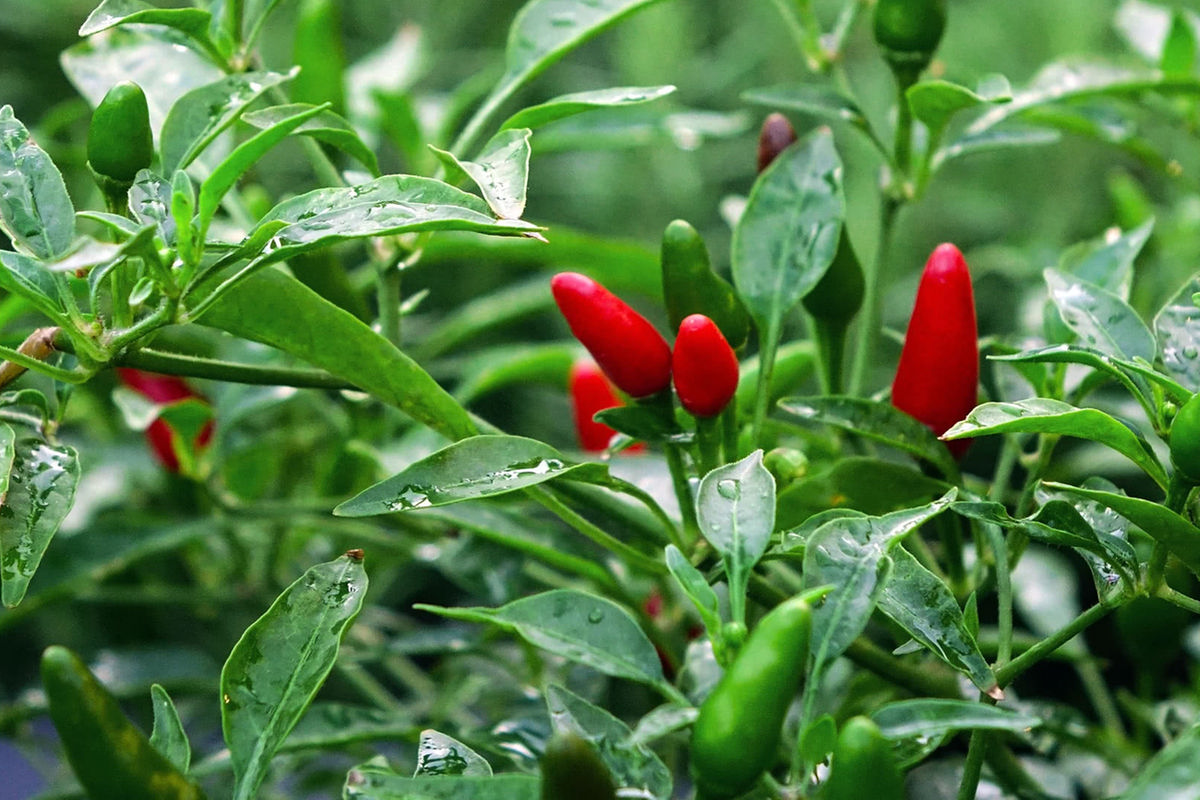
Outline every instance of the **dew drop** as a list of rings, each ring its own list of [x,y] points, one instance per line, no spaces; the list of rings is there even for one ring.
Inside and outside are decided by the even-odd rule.
[[[717,488],[718,494],[722,497],[729,500],[735,500],[740,498],[741,492],[740,481],[729,479],[723,479],[718,481]]]

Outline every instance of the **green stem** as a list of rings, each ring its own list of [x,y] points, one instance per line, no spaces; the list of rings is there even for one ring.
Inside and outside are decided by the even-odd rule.
[[[996,666],[1001,668],[1010,661],[1012,653],[1013,629],[1013,595],[1006,540],[1003,533],[997,525],[984,525],[983,529],[993,555],[996,580],[998,615],[997,625],[998,635]]]
[[[782,18],[784,25],[797,48],[803,56],[810,71],[819,73],[823,70],[824,60],[820,45],[820,31],[812,11],[810,0],[773,0]]]
[[[1200,615],[1200,602],[1180,592],[1169,586],[1165,582],[1157,589],[1156,596],[1169,602],[1194,614]]]
[[[1109,613],[1113,607],[1103,602],[1088,609],[1062,628],[996,670],[995,675],[998,685],[1004,687],[1010,684],[1017,676],[1043,659]]]
[[[962,778],[956,800],[975,800],[982,769],[983,763],[990,737],[989,733],[983,730],[975,730],[971,735]]]
[[[650,574],[661,575],[668,572],[665,564],[625,544],[583,517],[560,501],[544,488],[535,486],[525,490],[530,497],[553,513],[575,530],[605,549],[624,559],[628,566],[634,567]]]
[[[696,435],[699,454],[699,471],[703,475],[720,466],[721,434],[719,417],[711,417],[709,418],[696,418]]]
[[[85,382],[91,377],[91,373],[65,369],[48,363],[5,346],[0,345],[0,358],[24,368],[66,383],[75,384],[81,384]],[[58,342],[56,338],[55,346],[58,350]]]
[[[885,261],[890,248],[893,229],[900,205],[899,201],[889,195],[885,195],[882,202],[880,227],[876,252],[864,271],[864,301],[849,389],[852,396],[862,397],[874,354],[874,349],[882,328],[882,314],[881,287]]]
[[[845,321],[833,321],[813,317],[813,338],[817,346],[819,375],[822,391],[826,395],[839,395],[843,393],[845,349],[847,326]]]
[[[723,456],[725,463],[736,461],[739,455],[738,448],[739,428],[737,414],[737,396],[735,395],[721,415],[723,434]]]
[[[752,447],[762,447],[761,436],[767,413],[770,397],[771,378],[778,346],[781,326],[781,321],[777,316],[769,320],[765,336],[760,335],[759,371],[752,422],[751,437]]]

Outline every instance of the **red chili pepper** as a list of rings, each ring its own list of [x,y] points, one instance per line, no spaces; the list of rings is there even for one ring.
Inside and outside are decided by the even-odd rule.
[[[623,405],[608,379],[593,361],[584,359],[576,362],[569,372],[569,390],[580,447],[586,452],[598,453],[606,450],[612,438],[617,432],[607,425],[592,419],[597,412]],[[637,443],[626,448],[624,452],[639,452],[645,449],[645,444]]]
[[[202,398],[180,378],[128,368],[117,368],[117,374],[122,383],[144,397],[158,404],[167,404],[190,398]],[[146,438],[159,461],[169,472],[179,472],[181,462],[175,449],[173,428],[161,417],[154,420],[146,430]],[[196,437],[195,446],[199,448],[206,446],[211,440],[213,433],[213,423],[209,420]]]
[[[757,153],[757,170],[760,174],[781,152],[797,140],[796,132],[787,118],[782,113],[774,112],[766,117],[761,127]]]
[[[647,320],[597,282],[581,274],[568,272],[555,275],[551,282],[554,299],[576,338],[584,345],[603,371],[620,390],[635,398],[653,395],[665,389],[670,383],[671,351],[664,338]]]
[[[952,244],[938,245],[930,256],[922,275],[899,364],[892,388],[892,404],[927,425],[939,436],[967,415],[976,406],[979,363],[976,318],[971,281],[967,265],[960,251]],[[970,444],[970,439],[946,442],[955,458],[961,458]]]
[[[736,356],[719,329],[711,319],[701,314],[692,314],[681,322],[673,351],[672,366],[675,388],[682,406],[696,417],[711,417],[721,413],[735,394],[738,382],[739,368]]]

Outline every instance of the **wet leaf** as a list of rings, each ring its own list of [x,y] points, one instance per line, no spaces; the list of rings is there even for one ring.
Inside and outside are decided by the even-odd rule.
[[[502,219],[520,219],[524,211],[528,179],[528,170],[531,151],[529,141],[531,132],[527,127],[501,131],[486,144],[480,154],[472,160],[461,160],[448,151],[432,148],[435,154],[452,173],[456,170],[470,178],[480,190],[492,211]]]
[[[1200,391],[1200,309],[1193,300],[1194,295],[1200,291],[1200,275],[1193,275],[1156,315],[1153,324],[1158,346],[1157,350],[1167,373],[1191,392]]]
[[[71,248],[75,232],[75,212],[61,174],[47,153],[35,142],[27,129],[15,116],[11,106],[5,105],[0,108],[0,228],[16,246],[41,259],[52,260],[64,254]]]
[[[1047,269],[1044,273],[1051,297],[1063,320],[1087,346],[1107,354],[1128,360],[1141,359],[1148,362],[1153,361],[1157,349],[1154,336],[1133,309],[1118,296],[1088,281],[1070,276],[1053,269]]]
[[[490,776],[494,773],[488,761],[466,745],[450,736],[431,729],[421,731],[417,754],[417,765],[414,777],[425,775],[457,776]]]
[[[701,533],[723,559],[728,580],[731,602],[739,605],[745,594],[751,571],[766,551],[774,528],[775,508],[775,481],[762,463],[763,451],[757,450],[740,461],[712,470],[701,480],[696,499],[696,511]]]
[[[535,128],[560,119],[597,109],[646,103],[673,93],[677,87],[667,85],[640,87],[618,87],[574,93],[559,96],[540,104],[522,109],[510,117],[501,125],[500,130],[520,128]]]
[[[346,800],[538,800],[540,796],[540,780],[536,776],[510,773],[488,777],[466,776],[430,776],[408,777],[394,772],[389,767],[367,764],[354,768],[348,773],[343,795]]]
[[[373,176],[379,176],[380,172],[377,158],[374,153],[362,140],[349,122],[334,111],[326,109],[304,122],[291,132],[296,135],[304,135],[339,149],[365,166]],[[302,103],[275,106],[243,115],[243,121],[259,129],[269,129],[280,122],[312,107]]]

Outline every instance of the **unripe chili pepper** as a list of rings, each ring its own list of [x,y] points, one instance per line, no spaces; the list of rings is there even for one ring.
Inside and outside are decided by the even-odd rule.
[[[977,405],[978,353],[976,319],[970,275],[962,253],[952,244],[941,244],[932,252],[922,275],[899,364],[892,387],[892,404],[928,426],[939,436],[967,415]],[[969,446],[970,440],[956,440],[947,443],[952,453],[960,458]]]
[[[74,773],[88,796],[94,798],[125,798],[129,800],[201,800],[204,794],[156,750],[142,732],[125,716],[117,702],[74,653],[61,646],[52,646],[44,652],[41,662],[41,676],[50,714]]]
[[[603,371],[618,388],[634,398],[648,397],[666,389],[670,382],[671,350],[665,339],[647,320],[597,282],[579,273],[566,272],[555,275],[551,282],[552,293],[573,334],[587,349]]]
[[[893,70],[915,76],[930,63],[944,32],[946,21],[946,0],[878,0],[875,10],[873,22],[874,37]]]
[[[775,762],[783,723],[788,707],[802,683],[808,656],[811,621],[810,606],[803,596],[786,600],[761,619],[748,638],[735,659],[701,707],[693,729],[691,753],[691,770],[699,790],[698,798],[721,800],[736,797],[750,789],[762,773]]]
[[[608,379],[593,361],[584,359],[573,363],[569,375],[569,391],[575,424],[581,449],[586,452],[599,453],[606,450],[616,431],[607,425],[594,419],[595,414],[606,409],[622,406],[621,402]],[[644,450],[644,444],[638,443],[626,448],[626,452]]]
[[[704,314],[714,321],[732,347],[740,348],[749,337],[750,316],[732,286],[713,271],[706,246],[697,231],[685,220],[675,220],[668,225],[664,232],[661,250],[661,262],[664,297],[669,323],[676,330],[683,319],[692,314]]]
[[[843,224],[834,260],[820,280],[801,301],[814,322],[814,338],[819,347],[827,392],[831,394],[841,393],[846,334],[850,324],[861,307],[865,293],[865,283],[863,273]]]
[[[675,388],[683,408],[696,417],[710,417],[720,415],[737,391],[739,365],[735,354],[714,322],[703,314],[694,314],[684,319],[680,325],[673,352],[671,366]]]
[[[757,172],[761,173],[780,153],[797,140],[797,135],[789,120],[782,113],[774,112],[765,118],[760,131],[757,154]]]
[[[93,113],[87,140],[87,160],[96,174],[120,183],[131,183],[139,170],[150,167],[154,153],[154,147],[147,102],[144,92],[137,84],[126,81],[117,84],[110,89]]]
[[[873,721],[866,717],[858,716],[847,721],[840,732],[833,753],[830,776],[825,785],[824,800],[905,800],[903,777],[896,764],[890,743]]]
[[[117,368],[117,374],[122,384],[155,403],[164,405],[191,398],[203,398],[178,377],[158,374],[130,368]],[[176,452],[173,427],[161,417],[154,420],[146,430],[146,439],[160,462],[169,472],[178,472],[180,468],[179,456]],[[206,446],[211,440],[213,433],[213,425],[211,421],[204,425],[193,443],[198,448]]]
[[[565,730],[554,733],[547,743],[541,762],[542,779],[541,790],[541,800],[616,800],[616,787],[612,774],[592,744],[577,733]]]
[[[1169,449],[1171,460],[1177,472],[1193,485],[1200,484],[1200,394],[1192,396],[1177,412],[1171,424],[1169,439]]]

